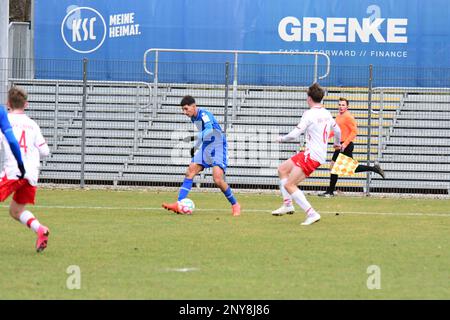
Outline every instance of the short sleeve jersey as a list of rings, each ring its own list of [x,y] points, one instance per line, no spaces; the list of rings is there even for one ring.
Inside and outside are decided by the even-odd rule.
[[[336,126],[337,124],[328,110],[322,107],[313,107],[303,113],[300,123],[296,126],[305,134],[306,147],[305,148],[305,154],[309,154],[312,159],[322,164],[326,162],[327,149],[328,143],[328,137],[332,127]]]
[[[40,163],[40,158],[39,147],[47,143],[46,142],[39,127],[36,122],[23,113],[19,114],[10,113],[8,116],[14,135],[19,143],[20,149],[26,172],[25,178],[29,181],[30,185],[37,186]],[[10,146],[3,135],[3,147],[5,151],[4,156],[4,166],[2,176],[6,175],[8,179],[17,179],[17,177],[20,173],[14,156],[11,151]]]

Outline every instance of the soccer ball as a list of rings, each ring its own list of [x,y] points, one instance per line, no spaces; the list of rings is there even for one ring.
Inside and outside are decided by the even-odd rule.
[[[179,201],[178,202],[178,208],[181,213],[186,214],[192,214],[195,208],[194,202],[190,199],[186,198]]]

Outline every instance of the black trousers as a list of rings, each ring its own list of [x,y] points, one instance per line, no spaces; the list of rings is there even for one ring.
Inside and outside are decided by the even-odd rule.
[[[380,174],[375,167],[364,165],[359,164],[355,170],[356,173],[360,172],[364,172],[371,171]],[[333,193],[335,189],[337,181],[338,181],[338,175],[334,174],[331,174],[330,179],[330,185],[327,190],[327,193]],[[354,146],[353,142],[350,142],[349,144],[342,153],[347,156],[353,158],[353,154]],[[340,150],[336,150],[333,155],[332,160],[335,162],[341,152]]]
[[[353,158],[353,154],[354,146],[353,142],[350,142],[348,146],[342,152],[345,155],[349,157]],[[340,150],[336,150],[333,155],[332,160],[334,162],[336,161],[338,157],[341,152],[341,151]],[[342,142],[341,143],[342,145]]]
[[[338,179],[338,175],[334,174],[331,174],[330,179],[330,184],[326,192],[329,193],[333,193],[335,189]],[[354,145],[351,141],[348,146],[342,152],[345,155],[352,158],[353,156]],[[341,152],[342,151],[338,150],[335,150],[334,155],[333,153],[332,161],[335,162]]]

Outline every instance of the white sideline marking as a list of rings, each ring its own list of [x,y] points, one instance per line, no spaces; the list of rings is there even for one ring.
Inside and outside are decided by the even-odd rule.
[[[186,272],[197,271],[200,269],[196,268],[166,268],[165,271],[172,272]]]
[[[128,207],[88,206],[66,206],[36,205],[32,207],[38,208],[61,209],[80,209],[103,210],[124,210],[128,212],[131,211],[149,211],[166,210],[161,207]],[[342,214],[370,215],[383,215],[406,216],[422,216],[445,217],[450,217],[450,213],[431,213],[409,212],[405,213],[391,212],[362,212],[340,211],[320,211],[319,214],[328,214],[333,215],[337,213]],[[227,212],[232,210],[230,209],[196,209],[196,211],[200,211],[207,212],[211,211],[218,212]],[[270,213],[270,210],[256,209],[244,209],[243,212],[261,212]],[[8,208],[8,206],[2,205],[3,208]]]
[[[337,214],[335,213],[343,214],[347,214],[366,215],[384,215],[405,216],[423,216],[444,217],[450,217],[450,213],[404,213],[384,212],[328,212],[324,211],[326,212],[320,212],[322,215],[322,213],[329,214]]]

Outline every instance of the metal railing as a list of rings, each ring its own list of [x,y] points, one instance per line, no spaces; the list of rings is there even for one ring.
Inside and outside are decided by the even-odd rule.
[[[62,87],[67,86],[77,88],[81,88],[83,92],[74,91],[74,94],[80,94],[79,108],[81,106],[81,119],[82,123],[80,137],[80,154],[81,158],[80,165],[80,186],[82,189],[85,185],[85,181],[86,135],[87,106],[90,102],[89,95],[92,94],[92,89],[98,86],[106,87],[110,87],[112,93],[119,88],[143,88],[148,89],[148,97],[150,98],[152,89],[150,84],[145,82],[105,81],[87,80],[87,60],[83,60],[83,80],[63,80],[59,79],[55,80],[45,79],[25,79],[9,78],[10,85],[28,86],[43,86],[55,88],[51,95],[54,95],[54,107],[53,130],[51,149],[52,152],[56,152],[59,146],[58,141],[64,137],[58,129],[59,125],[59,106],[64,103],[62,91]],[[134,151],[137,151],[139,126],[138,127],[139,112],[150,108],[151,104],[149,99],[147,103],[143,104],[136,103],[136,107],[134,111],[135,120],[133,134],[133,142],[132,147]],[[139,94],[138,90],[135,95],[137,101]],[[30,93],[33,95],[37,93]]]
[[[314,56],[314,72],[313,83],[326,78],[330,72],[330,67],[331,63],[328,55],[321,52],[294,52],[272,51],[259,51],[237,50],[218,50],[196,49],[178,49],[156,48],[152,48],[145,51],[143,58],[143,64],[145,72],[153,77],[153,84],[154,88],[153,93],[153,109],[155,113],[157,109],[158,85],[158,77],[159,55],[160,52],[198,53],[225,54],[232,54],[234,57],[234,62],[233,66],[234,70],[233,83],[233,91],[232,104],[233,114],[237,104],[238,76],[238,59],[240,54],[269,55],[303,55]],[[324,56],[326,60],[326,73],[318,77],[318,56]],[[153,52],[155,53],[154,72],[150,71],[147,66],[147,56]]]
[[[153,109],[154,86],[153,82],[97,80],[103,63],[90,60],[84,94],[80,61],[59,61],[38,63],[41,74],[55,77],[48,79],[9,78],[11,82],[28,90],[30,101],[29,115],[40,125],[52,151],[52,156],[44,160],[41,172],[42,182],[58,183],[130,186],[179,186],[190,158],[191,143],[184,141],[185,136],[195,132],[191,122],[175,107],[185,94],[193,95],[200,106],[207,108],[227,131],[229,166],[227,181],[236,188],[276,189],[278,185],[277,166],[301,147],[303,140],[289,144],[273,144],[275,136],[289,132],[306,109],[306,86],[312,74],[312,65],[254,65],[240,64],[236,112],[231,114],[231,103],[232,63],[195,63],[191,61],[165,66],[160,59],[159,72],[158,117],[152,117]],[[320,83],[328,91],[323,104],[335,115],[339,97],[346,97],[360,129],[355,142],[354,156],[362,165],[378,163],[386,174],[386,180],[372,173],[368,181],[365,173],[338,179],[337,192],[357,191],[368,194],[381,192],[400,193],[450,194],[450,134],[448,130],[450,121],[450,69],[432,82],[426,79],[430,87],[388,86],[383,84],[398,82],[416,74],[415,69],[373,67],[373,85],[369,90],[369,66],[338,67],[333,65],[329,76]],[[322,190],[329,185],[329,167],[322,166],[301,186],[306,190]],[[131,79],[137,68],[148,79],[140,61],[134,61],[135,68],[119,69],[124,79]],[[196,180],[197,185],[211,186],[211,174],[207,169]],[[341,76],[366,86],[340,86]],[[258,83],[253,79],[261,79],[261,74],[271,80]],[[77,79],[68,80],[60,70]],[[329,160],[333,151],[330,147],[328,154]],[[154,64],[149,57],[147,63]],[[165,79],[181,80],[172,82]]]

